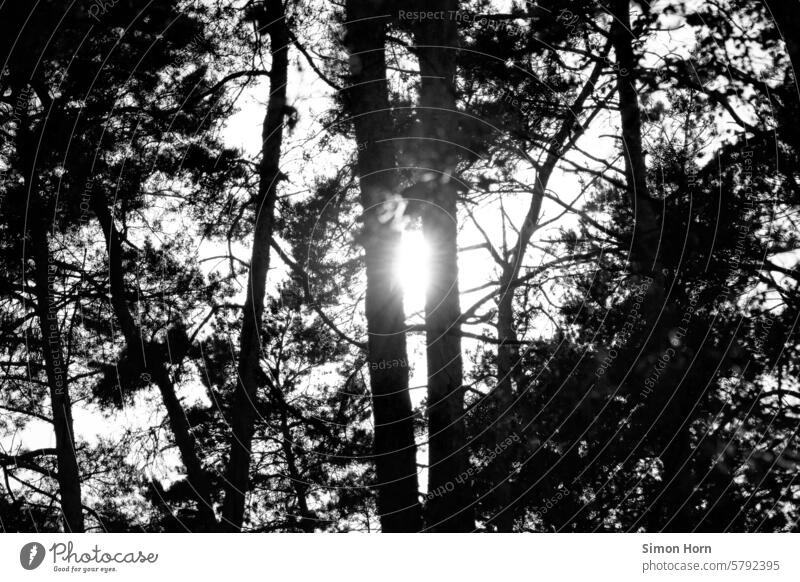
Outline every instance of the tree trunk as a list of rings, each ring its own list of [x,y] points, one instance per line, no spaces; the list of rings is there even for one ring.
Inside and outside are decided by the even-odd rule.
[[[663,276],[658,259],[658,248],[660,236],[660,225],[655,202],[649,194],[645,156],[642,144],[641,114],[636,86],[639,64],[633,52],[629,0],[614,0],[612,14],[614,18],[611,31],[617,62],[617,84],[622,134],[622,142],[629,199],[634,215],[634,230],[631,248],[631,256],[634,272],[655,278],[655,283],[649,287],[652,292],[661,293],[663,298]]]
[[[457,256],[457,187],[455,179],[457,152],[451,144],[457,141],[458,123],[454,82],[458,41],[456,19],[445,18],[440,20],[421,20],[414,28],[421,77],[420,98],[422,132],[420,165],[423,171],[430,170],[434,177],[427,184],[429,195],[422,214],[423,232],[431,257],[429,284],[426,296],[426,348],[428,379],[429,490],[440,493],[430,499],[428,529],[432,531],[466,532],[475,529],[473,503],[470,484],[463,474],[469,464],[464,421],[464,394],[460,331],[460,305]],[[448,13],[458,8],[458,0],[440,0],[425,5],[424,10]]]
[[[393,204],[392,194],[397,192],[392,126],[389,108],[385,55],[385,20],[376,17],[386,13],[381,3],[347,0],[347,42],[353,83],[347,94],[359,147],[358,164],[364,225],[362,242],[365,250],[367,286],[366,293],[366,315],[368,328],[369,372],[373,400],[375,465],[377,477],[377,501],[382,532],[416,532],[423,529],[418,489],[416,452],[407,360],[405,318],[401,285],[396,276],[397,253],[401,232],[392,222],[380,220],[380,212],[385,205]],[[385,365],[393,360],[407,365]]]
[[[145,339],[127,304],[123,265],[123,248],[122,241],[104,196],[96,190],[91,193],[92,207],[97,217],[106,240],[111,295],[110,302],[127,345],[127,354],[142,374],[147,373],[159,388],[174,438],[187,473],[189,485],[197,496],[198,512],[202,530],[216,530],[216,521],[209,477],[197,454],[194,437],[184,410],[177,396],[174,384],[170,376],[162,346]]]
[[[66,531],[76,533],[85,531],[82,509],[80,474],[76,456],[72,413],[68,382],[68,373],[64,358],[57,309],[53,302],[50,283],[56,274],[49,249],[46,218],[47,213],[37,202],[32,200],[31,235],[35,267],[37,309],[47,377],[50,391],[57,457],[59,490]],[[28,192],[31,199],[39,195],[32,187]]]
[[[54,303],[52,293],[55,271],[50,252],[47,217],[48,210],[41,197],[36,164],[37,154],[35,137],[39,132],[29,130],[27,110],[24,110],[17,132],[16,145],[21,165],[21,174],[25,177],[29,212],[25,219],[30,225],[30,236],[34,266],[36,305],[46,372],[50,392],[57,458],[59,491],[66,531],[76,533],[84,531],[80,475],[76,454],[71,403],[68,381],[68,372],[63,352],[58,316],[58,309]],[[20,92],[14,91],[15,101]]]
[[[512,409],[514,398],[522,388],[521,384],[523,376],[520,367],[520,355],[513,310],[514,293],[519,286],[517,280],[526,251],[534,234],[538,228],[543,199],[551,177],[564,152],[563,147],[570,143],[572,133],[579,124],[579,117],[586,101],[592,95],[604,65],[598,61],[567,112],[552,141],[553,145],[550,149],[543,164],[538,168],[529,209],[516,241],[507,258],[499,284],[498,315],[496,328],[498,340],[498,383],[495,389],[494,398],[498,416],[494,433],[496,444],[519,430]],[[503,511],[492,520],[498,532],[512,532],[514,519],[513,508],[509,506],[511,499],[510,483],[504,480],[509,476],[498,474],[495,483],[497,504]],[[499,463],[498,467],[508,467],[510,463]],[[610,47],[606,46],[601,53],[605,55]]]
[[[513,299],[515,287],[507,281],[508,275],[502,277],[500,291],[501,295],[498,304],[498,321],[496,327],[499,342],[497,350],[497,383],[493,397],[495,408],[495,427],[490,431],[493,437],[490,443],[494,446],[517,430],[513,407],[515,395],[519,393],[520,359],[513,310]],[[513,530],[514,516],[512,501],[511,484],[508,479],[510,464],[497,459],[493,462],[493,478],[492,482],[495,487],[495,505],[500,512],[489,521],[495,526],[497,532],[509,533]]]
[[[286,110],[286,88],[288,77],[288,47],[290,39],[282,0],[266,0],[265,5],[268,22],[265,29],[270,38],[270,48],[272,59],[270,78],[270,95],[265,118],[262,127],[262,148],[259,172],[259,190],[256,205],[256,218],[246,298],[243,313],[237,383],[229,416],[232,429],[229,460],[226,478],[226,495],[223,507],[223,528],[230,531],[240,531],[244,520],[246,494],[249,487],[249,473],[256,412],[257,393],[260,383],[261,320],[263,313],[267,274],[270,262],[270,244],[272,239],[277,187],[281,177],[280,162],[284,117]]]
[[[649,194],[645,156],[643,149],[641,115],[636,88],[636,82],[639,65],[633,51],[629,0],[615,0],[613,6],[614,22],[611,33],[618,63],[617,86],[619,96],[626,179],[634,218],[634,232],[631,250],[634,273],[651,278],[643,304],[641,332],[631,340],[631,348],[640,350],[643,355],[659,353],[666,344],[665,324],[660,316],[667,300],[666,280],[659,254],[661,227],[655,201]],[[688,428],[682,427],[671,445],[660,453],[663,462],[661,504],[653,509],[649,517],[649,530],[659,531],[691,493],[691,475],[687,469],[681,469],[681,463],[691,455]],[[679,385],[672,406],[678,416],[691,407],[686,403],[690,396],[687,389]],[[686,526],[685,517],[691,513],[689,508],[680,511],[669,527],[682,531]],[[651,397],[645,405],[651,408],[658,399]],[[677,419],[677,424],[683,421],[684,417]]]
[[[298,527],[305,533],[313,533],[317,522],[315,516],[309,509],[307,496],[308,492],[308,484],[298,468],[298,461],[294,449],[294,437],[288,422],[288,415],[285,403],[282,398],[279,404],[282,441],[282,447],[286,461],[289,478],[297,500],[299,515],[294,516]]]

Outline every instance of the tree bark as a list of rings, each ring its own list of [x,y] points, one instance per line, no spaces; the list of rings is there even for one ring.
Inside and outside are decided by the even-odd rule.
[[[631,250],[634,273],[651,278],[643,304],[641,332],[631,341],[633,349],[641,349],[644,355],[659,352],[665,344],[661,314],[667,300],[666,279],[659,254],[661,226],[655,200],[650,195],[647,180],[647,170],[642,141],[642,125],[636,85],[639,64],[633,49],[629,0],[615,0],[612,9],[614,20],[611,32],[617,59],[617,82],[627,185],[634,218],[634,231]],[[648,522],[650,531],[660,530],[665,522],[678,513],[670,528],[681,530],[686,527],[686,516],[692,513],[688,509],[678,512],[678,508],[691,492],[691,475],[688,469],[681,469],[681,463],[691,455],[688,427],[680,427],[672,445],[660,453],[663,462],[662,481],[664,485],[659,496],[664,500],[651,511]],[[690,395],[685,387],[677,386],[672,407],[676,415],[687,414],[689,407],[686,402]],[[651,398],[646,405],[651,407],[659,399]],[[678,426],[685,417],[676,419],[674,426]]]
[[[46,212],[36,201],[31,206],[36,216],[31,216],[31,232],[35,269],[37,308],[43,350],[52,406],[52,414],[56,443],[59,491],[66,531],[73,533],[84,532],[84,522],[82,510],[80,474],[76,456],[71,402],[68,384],[68,374],[63,352],[57,309],[53,303],[50,283],[55,274],[49,249],[49,238],[47,233]],[[29,189],[30,198],[38,196],[38,192]]]
[[[439,20],[423,20],[415,24],[414,33],[421,77],[419,100],[422,120],[421,165],[422,171],[429,170],[433,178],[427,182],[428,198],[422,213],[423,233],[430,252],[429,285],[426,295],[426,349],[428,380],[429,490],[441,492],[430,499],[427,529],[438,532],[469,532],[475,528],[472,493],[468,480],[462,476],[468,465],[468,452],[464,420],[464,394],[460,331],[460,305],[457,256],[457,187],[455,179],[457,152],[452,144],[457,142],[458,123],[454,81],[458,48],[457,21],[451,17]],[[424,9],[451,14],[458,8],[458,0],[439,0],[424,5]]]
[[[84,532],[80,474],[76,455],[71,401],[68,380],[68,372],[64,356],[57,309],[52,296],[52,285],[55,275],[55,268],[50,251],[47,219],[48,211],[39,188],[39,179],[36,166],[37,153],[35,148],[37,131],[31,131],[27,111],[24,110],[17,132],[16,144],[26,188],[29,212],[25,219],[30,225],[30,237],[34,266],[36,306],[51,402],[57,454],[59,493],[66,531],[75,533]],[[19,98],[19,91],[14,91],[15,96]]]
[[[402,232],[390,221],[382,221],[380,217],[383,206],[394,204],[392,195],[397,193],[398,180],[395,171],[395,158],[386,74],[385,47],[386,21],[379,16],[386,14],[386,4],[347,0],[347,36],[352,84],[346,95],[354,124],[358,149],[358,167],[364,223],[362,241],[365,252],[367,285],[365,306],[368,330],[368,360],[374,419],[374,447],[378,511],[383,532],[417,532],[423,528],[419,499],[413,417],[409,388],[405,318],[401,285],[396,276],[397,251]],[[391,362],[404,362],[406,365],[385,365]]]
[[[270,263],[270,244],[272,240],[277,187],[281,179],[280,164],[284,117],[286,113],[286,89],[288,77],[288,51],[290,39],[282,0],[267,0],[264,4],[268,21],[265,30],[269,37],[272,60],[270,76],[270,95],[262,130],[262,149],[259,170],[259,190],[256,205],[256,218],[246,298],[243,313],[237,383],[229,416],[232,430],[229,460],[226,477],[226,495],[223,507],[223,528],[229,531],[240,531],[244,522],[246,493],[249,488],[249,476],[256,411],[257,392],[260,384],[261,319],[263,314],[267,275]]]
[[[639,64],[633,50],[629,0],[614,0],[612,14],[614,18],[611,31],[617,62],[617,88],[621,123],[623,152],[629,200],[634,216],[634,230],[631,251],[633,267],[635,272],[653,277],[657,281],[649,289],[663,293],[663,276],[658,258],[658,252],[660,225],[654,199],[650,195],[647,180],[647,170],[642,140],[642,129],[641,116],[636,85]]]

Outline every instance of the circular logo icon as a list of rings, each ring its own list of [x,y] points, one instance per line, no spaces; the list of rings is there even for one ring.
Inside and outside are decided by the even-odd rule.
[[[42,544],[35,542],[30,542],[23,546],[20,552],[20,562],[23,568],[27,570],[33,570],[40,566],[44,559],[46,552],[44,547]]]

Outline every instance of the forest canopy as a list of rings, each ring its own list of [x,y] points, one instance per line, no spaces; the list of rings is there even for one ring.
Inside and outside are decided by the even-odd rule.
[[[514,0],[197,0],[60,2],[0,2],[0,532],[798,532],[800,407],[798,319],[800,315],[800,86],[800,3],[777,0],[660,1]]]

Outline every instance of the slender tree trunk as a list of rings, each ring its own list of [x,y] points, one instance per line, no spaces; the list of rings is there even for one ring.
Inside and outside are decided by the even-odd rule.
[[[542,165],[538,168],[530,205],[516,242],[510,253],[499,283],[498,317],[496,328],[498,339],[498,383],[495,389],[495,404],[498,416],[494,433],[496,444],[519,430],[512,408],[514,399],[520,389],[523,376],[520,366],[520,354],[514,316],[514,294],[519,285],[517,281],[525,254],[532,238],[538,227],[542,204],[550,179],[563,153],[563,147],[569,142],[571,134],[579,124],[579,117],[586,101],[592,95],[604,65],[599,61],[593,68],[591,73],[566,114],[553,139],[553,144]],[[497,475],[497,503],[504,511],[492,520],[498,532],[512,532],[514,517],[513,508],[509,506],[511,502],[511,487],[508,481],[502,482],[507,475]],[[498,467],[508,467],[510,463],[499,463]],[[604,56],[609,51],[607,45],[602,52]]]
[[[662,227],[657,209],[657,201],[650,196],[647,178],[647,169],[642,142],[642,125],[636,85],[639,68],[638,58],[634,55],[629,10],[629,0],[614,0],[612,7],[613,20],[611,36],[617,58],[617,91],[619,98],[622,144],[629,203],[633,214],[633,234],[630,250],[630,261],[633,273],[648,282],[642,309],[642,323],[630,343],[631,349],[644,350],[644,354],[657,352],[666,340],[656,331],[666,299],[666,279],[659,255]]]
[[[312,534],[315,530],[316,520],[309,508],[307,499],[308,485],[298,467],[297,458],[294,451],[294,441],[292,432],[288,422],[288,416],[284,401],[280,401],[280,417],[283,449],[291,485],[294,490],[300,515],[295,517],[298,525],[303,532]]]
[[[498,307],[498,316],[496,328],[499,343],[497,356],[498,382],[493,395],[497,416],[493,430],[493,445],[498,443],[517,431],[517,425],[512,407],[514,399],[520,389],[519,380],[522,376],[520,368],[520,355],[514,317],[513,304],[514,294],[518,286],[516,282],[525,252],[538,224],[544,193],[550,176],[558,158],[555,154],[550,154],[544,166],[538,172],[530,207],[516,244],[504,268],[500,281]],[[503,467],[508,468],[510,464],[495,461],[496,473],[494,481],[496,488],[496,503],[501,511],[496,517],[491,520],[498,532],[512,532],[515,515],[511,506],[511,485],[507,479],[508,475],[499,472]]]
[[[200,530],[215,530],[217,522],[214,513],[210,479],[197,454],[195,439],[191,432],[191,427],[176,392],[167,364],[162,346],[145,339],[133,316],[126,300],[126,289],[124,277],[122,240],[103,195],[94,189],[91,194],[92,206],[106,239],[111,296],[111,305],[125,339],[128,355],[142,374],[148,373],[151,379],[159,388],[173,435],[187,473],[188,481],[197,497]]]
[[[521,375],[519,368],[520,360],[513,310],[513,298],[515,287],[508,282],[508,275],[504,275],[501,282],[501,295],[498,304],[498,318],[496,328],[499,342],[498,346],[497,363],[498,376],[494,396],[496,412],[495,426],[490,430],[493,437],[491,444],[495,445],[516,431],[517,425],[513,408],[513,401],[520,388],[518,380]],[[495,504],[499,512],[491,521],[497,531],[507,533],[513,530],[514,518],[511,485],[508,479],[509,475],[510,463],[496,459],[493,463],[493,484],[496,488]]]
[[[634,271],[654,278],[655,282],[650,288],[650,292],[663,295],[664,289],[663,276],[658,258],[658,248],[660,237],[660,224],[654,199],[650,196],[647,180],[647,170],[642,142],[642,125],[636,83],[638,77],[639,63],[633,51],[629,0],[614,0],[612,14],[614,18],[611,31],[617,62],[617,85],[622,133],[622,142],[629,199],[634,215],[634,230],[631,254]]]
[[[55,271],[50,252],[46,204],[42,203],[36,164],[35,133],[28,128],[29,119],[25,110],[17,132],[16,146],[22,167],[22,173],[26,181],[29,213],[26,218],[30,227],[30,237],[34,264],[36,305],[51,401],[53,422],[55,435],[60,499],[66,531],[76,533],[84,531],[80,474],[76,455],[71,401],[68,382],[68,372],[64,356],[58,317],[58,310],[53,299],[53,287]]]
[[[364,223],[363,242],[365,251],[367,286],[366,295],[370,384],[373,396],[375,465],[377,477],[377,500],[382,532],[417,532],[423,528],[419,500],[413,414],[410,397],[402,287],[396,276],[397,252],[401,233],[394,223],[380,220],[380,212],[384,205],[393,204],[392,195],[397,192],[392,126],[389,110],[385,55],[385,20],[377,17],[386,13],[386,5],[358,0],[347,0],[347,44],[350,51],[351,87],[347,94],[359,147],[358,163]],[[385,365],[392,361],[406,362],[405,366]]]
[[[35,216],[31,216],[31,237],[35,267],[37,308],[47,377],[50,391],[57,457],[59,490],[66,531],[76,533],[84,531],[80,476],[76,455],[72,411],[68,383],[68,374],[64,357],[58,318],[58,311],[54,304],[51,283],[55,274],[49,249],[49,238],[47,232],[46,213],[35,201],[32,205]],[[28,191],[31,197],[38,196],[38,192]]]
[[[428,381],[429,453],[429,490],[441,492],[430,499],[428,528],[432,531],[472,531],[475,526],[472,494],[469,482],[463,475],[468,463],[468,455],[464,419],[464,394],[460,331],[460,305],[457,256],[457,187],[455,175],[458,155],[452,143],[457,141],[458,123],[454,82],[458,44],[456,19],[446,18],[439,20],[423,20],[415,24],[414,30],[421,77],[420,100],[422,125],[421,162],[422,170],[432,170],[433,179],[426,183],[429,194],[422,215],[423,231],[431,259],[428,290],[426,296],[426,346]],[[418,7],[448,14],[458,8],[458,0],[440,0]]]
[[[617,80],[626,176],[630,201],[634,216],[634,233],[631,251],[634,270],[639,275],[651,278],[643,304],[643,323],[637,338],[631,342],[634,349],[643,349],[644,354],[658,353],[667,345],[661,314],[667,300],[666,280],[659,254],[661,227],[655,201],[650,195],[647,180],[647,170],[642,142],[642,125],[636,85],[639,64],[633,50],[629,0],[614,0],[612,11],[614,18],[611,34],[616,54],[618,67]],[[666,521],[674,515],[680,505],[691,493],[691,476],[688,470],[681,469],[681,463],[691,454],[688,428],[680,428],[673,443],[660,453],[663,462],[661,504],[653,509],[648,521],[650,531],[660,530]],[[691,396],[683,386],[677,386],[672,406],[675,415],[688,414],[687,400]],[[684,518],[691,510],[682,510],[670,527],[682,530],[686,525]],[[678,427],[685,416],[670,425]],[[658,399],[652,398],[646,406],[652,406]]]
[[[250,482],[249,475],[256,411],[257,392],[260,384],[261,321],[263,313],[267,274],[270,262],[270,244],[272,239],[277,187],[281,177],[280,162],[284,117],[286,113],[286,89],[288,77],[288,51],[290,39],[282,0],[267,0],[265,4],[268,23],[265,29],[269,36],[272,60],[270,76],[270,95],[265,118],[262,127],[262,148],[259,172],[259,189],[256,207],[256,218],[246,299],[243,312],[238,369],[238,380],[231,405],[230,418],[232,434],[226,480],[226,495],[223,507],[223,527],[230,531],[240,531],[244,520],[246,495]]]

